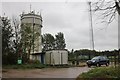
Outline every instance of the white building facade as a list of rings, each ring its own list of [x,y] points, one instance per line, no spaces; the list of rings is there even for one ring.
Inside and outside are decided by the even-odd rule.
[[[52,50],[46,51],[45,56],[45,64],[52,65],[67,65],[68,63],[68,51],[66,49],[63,49],[59,50]]]

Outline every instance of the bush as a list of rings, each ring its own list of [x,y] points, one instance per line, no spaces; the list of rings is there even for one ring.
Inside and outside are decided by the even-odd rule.
[[[9,55],[4,55],[3,53],[2,58],[2,64],[5,65],[10,65],[17,64],[17,54],[11,53],[7,54]]]
[[[92,69],[89,71],[85,73],[83,73],[77,77],[77,80],[80,80],[81,77],[83,80],[87,80],[93,78],[101,78],[105,79],[110,78],[120,78],[120,74],[119,76],[120,70],[120,66],[116,67],[117,68],[113,67],[101,67],[93,69]]]
[[[29,64],[41,64],[39,60],[29,60]]]
[[[23,64],[21,65],[4,65],[3,68],[6,69],[38,69],[45,68],[47,66],[43,64]]]

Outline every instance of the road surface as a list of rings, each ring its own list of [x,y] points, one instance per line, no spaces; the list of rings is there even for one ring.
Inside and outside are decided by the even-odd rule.
[[[51,68],[37,69],[24,69],[26,70],[20,69],[7,69],[3,71],[2,76],[4,78],[75,78],[80,74],[84,72],[86,72],[90,70],[92,68],[84,67],[72,67],[70,68]]]

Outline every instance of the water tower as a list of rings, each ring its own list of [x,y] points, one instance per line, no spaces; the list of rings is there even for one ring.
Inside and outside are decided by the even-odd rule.
[[[30,42],[34,45],[31,46],[31,54],[35,54],[40,53],[42,52],[42,48],[41,35],[42,22],[42,18],[41,15],[37,14],[36,15],[34,11],[30,11],[32,12],[25,14],[26,13],[22,13],[21,18],[21,24],[24,26],[21,26],[21,28],[24,32],[25,26],[23,25],[28,25],[30,28],[32,32],[31,35],[32,42]]]

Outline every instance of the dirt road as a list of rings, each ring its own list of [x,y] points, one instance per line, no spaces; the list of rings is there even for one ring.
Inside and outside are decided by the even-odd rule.
[[[87,67],[72,67],[70,68],[51,68],[37,69],[27,69],[23,70],[19,69],[8,69],[3,72],[2,75],[3,78],[76,78],[80,73],[89,71],[91,69]]]

